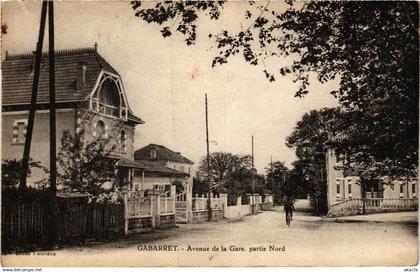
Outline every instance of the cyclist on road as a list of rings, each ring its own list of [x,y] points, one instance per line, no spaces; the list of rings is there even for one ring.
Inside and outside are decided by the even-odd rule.
[[[293,218],[293,214],[294,208],[293,202],[292,200],[288,198],[285,203],[284,205],[284,209],[286,216],[286,223],[289,227],[291,222]]]

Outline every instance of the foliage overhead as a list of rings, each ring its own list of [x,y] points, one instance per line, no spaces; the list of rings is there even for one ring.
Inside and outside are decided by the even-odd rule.
[[[345,165],[352,163],[362,169],[375,168],[380,175],[388,174],[395,178],[415,175],[418,164],[418,145],[419,29],[419,7],[417,2],[401,1],[376,2],[368,1],[337,1],[279,2],[269,1],[265,2],[249,1],[243,11],[242,26],[240,30],[230,30],[228,25],[223,25],[217,33],[209,33],[209,38],[213,40],[218,53],[213,60],[213,66],[227,63],[232,57],[241,55],[248,64],[255,65],[262,65],[264,73],[268,80],[274,81],[278,75],[292,75],[293,81],[300,84],[295,96],[302,97],[307,94],[310,82],[309,77],[312,73],[321,84],[333,80],[339,81],[339,89],[329,90],[338,100],[346,113],[343,117],[341,129],[346,140],[342,143],[335,143]],[[200,16],[216,20],[223,16],[221,12],[227,2],[197,1],[167,1],[149,5],[146,9],[140,1],[130,2],[137,17],[149,23],[158,23],[162,28],[162,36],[169,37],[174,29],[184,35],[187,46],[194,43]],[[265,67],[266,60],[274,64],[272,70]],[[286,64],[285,57],[292,62]]]
[[[296,156],[301,160],[309,160],[315,157],[319,157],[319,154],[323,154],[327,143],[331,136],[341,130],[341,126],[343,121],[343,114],[339,108],[325,108],[318,110],[312,110],[308,113],[305,113],[299,121],[298,121],[296,126],[286,140],[286,145],[290,148],[296,148]]]

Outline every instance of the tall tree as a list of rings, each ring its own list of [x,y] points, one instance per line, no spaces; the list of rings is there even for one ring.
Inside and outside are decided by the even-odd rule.
[[[233,194],[237,196],[245,192],[250,192],[252,175],[256,173],[251,169],[252,165],[252,159],[250,155],[241,156],[229,153],[221,152],[215,152],[210,154],[210,178],[212,187],[215,192]],[[199,164],[197,174],[197,179],[202,180],[207,180],[207,158],[202,158]]]
[[[274,195],[274,199],[275,203],[281,203],[285,195],[290,195],[293,193],[289,190],[285,190],[286,179],[288,168],[283,164],[285,163],[280,161],[276,161],[271,163],[265,168],[266,172],[266,187],[272,191]]]
[[[414,176],[418,163],[418,124],[419,24],[419,8],[417,2],[393,2],[319,1],[282,3],[269,1],[265,2],[250,1],[247,5],[242,4],[243,22],[240,31],[233,31],[222,26],[218,32],[208,34],[220,52],[213,60],[213,66],[225,64],[234,56],[242,55],[245,61],[252,65],[262,65],[264,74],[270,81],[274,81],[278,74],[283,75],[291,74],[300,85],[294,96],[302,97],[308,93],[309,79],[310,74],[315,74],[319,82],[323,83],[337,79],[340,83],[338,90],[329,90],[348,113],[346,133],[348,141],[339,150],[344,153],[343,160],[351,159],[355,163],[366,164],[364,157],[369,156],[373,163],[380,165],[379,169],[388,169],[383,174],[391,174],[394,178],[402,176]],[[170,37],[174,31],[183,34],[187,45],[194,44],[199,18],[205,16],[215,20],[222,16],[221,10],[227,3],[223,1],[214,2],[206,1],[169,1],[145,4],[134,0],[131,4],[136,16],[149,23],[160,24],[163,37]],[[266,69],[265,61],[276,64],[272,70]],[[284,56],[290,56],[291,64],[285,63]]]
[[[293,164],[294,179],[298,180],[299,184],[304,184],[312,198],[314,208],[317,213],[325,213],[327,210],[327,186],[326,173],[325,150],[327,142],[333,134],[340,130],[342,120],[343,122],[341,108],[325,108],[320,110],[313,110],[308,113],[305,113],[292,132],[287,138],[286,143],[288,147],[295,149],[297,160]]]

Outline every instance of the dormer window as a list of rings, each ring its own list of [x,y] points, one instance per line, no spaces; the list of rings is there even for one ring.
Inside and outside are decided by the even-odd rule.
[[[155,150],[154,148],[150,150],[150,158],[156,159],[156,148]]]
[[[96,89],[91,96],[90,103],[90,109],[98,113],[106,116],[111,117],[127,120],[128,116],[128,108],[119,77],[117,75],[113,75],[107,72],[103,72],[101,79]]]

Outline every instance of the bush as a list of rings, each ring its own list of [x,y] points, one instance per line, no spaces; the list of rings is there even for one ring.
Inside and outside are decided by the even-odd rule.
[[[13,203],[19,202],[22,203],[30,203],[45,200],[50,196],[50,190],[46,189],[42,189],[28,188],[24,190],[20,190],[17,188],[4,188],[2,191],[2,204]]]
[[[236,206],[237,202],[237,197],[238,196],[234,195],[229,194],[227,199],[228,205],[229,206]]]

